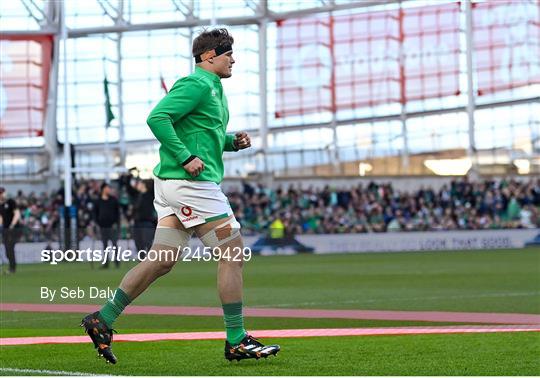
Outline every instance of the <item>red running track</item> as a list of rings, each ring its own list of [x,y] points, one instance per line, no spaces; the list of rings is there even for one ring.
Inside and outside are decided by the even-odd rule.
[[[316,318],[354,319],[373,320],[421,321],[434,322],[480,323],[489,324],[527,324],[540,325],[540,315],[530,314],[504,313],[441,312],[437,311],[386,311],[364,310],[337,310],[315,309],[290,309],[268,308],[254,308],[246,307],[243,315],[250,317]],[[215,307],[156,306],[143,306],[131,305],[123,313],[128,314],[165,315],[204,316],[222,316],[222,309]],[[40,304],[18,303],[0,303],[0,311],[52,312],[75,313],[87,313],[96,311],[99,306],[95,305],[73,304]]]
[[[511,332],[540,332],[540,326],[510,325],[498,326],[451,326],[429,327],[405,327],[371,328],[325,329],[299,329],[277,330],[265,330],[253,331],[254,337],[275,338],[288,338],[328,336],[359,336],[392,335],[439,334]],[[141,342],[175,340],[209,340],[225,338],[225,332],[189,332],[185,333],[158,333],[136,334],[120,334],[115,336],[115,342],[122,341]],[[28,337],[0,338],[0,346],[44,344],[90,343],[88,336],[49,336],[47,337]]]

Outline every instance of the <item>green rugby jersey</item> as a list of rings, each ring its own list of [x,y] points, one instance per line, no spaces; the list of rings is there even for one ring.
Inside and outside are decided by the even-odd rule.
[[[160,161],[153,171],[154,175],[163,179],[184,179],[219,183],[223,180],[224,170],[222,155],[224,151],[236,151],[233,145],[234,135],[225,133],[229,117],[228,105],[219,76],[197,66],[194,73],[177,81],[168,93],[151,112],[147,120],[148,125],[155,136],[161,144],[159,149]],[[195,155],[203,161],[205,168],[198,177],[193,177],[184,169],[182,163],[186,161],[191,155]]]

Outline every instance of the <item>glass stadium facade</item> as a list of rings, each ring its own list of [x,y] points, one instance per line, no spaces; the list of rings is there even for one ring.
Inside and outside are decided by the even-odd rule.
[[[37,180],[63,174],[61,146],[67,134],[79,175],[103,176],[104,169],[137,167],[148,176],[157,158],[157,144],[145,122],[149,112],[176,80],[193,71],[190,42],[200,29],[212,25],[228,26],[235,39],[234,52],[236,61],[232,78],[223,82],[231,110],[229,131],[248,130],[253,136],[252,151],[226,155],[226,177],[233,177],[256,173],[293,176],[441,174],[436,167],[427,165],[425,160],[468,160],[484,174],[540,173],[540,4],[531,0],[508,2],[401,1],[171,0],[70,0],[63,3],[40,0],[0,1],[2,88],[1,118],[2,180]],[[114,119],[108,125],[104,79]],[[62,19],[67,27],[67,43],[62,42]]]

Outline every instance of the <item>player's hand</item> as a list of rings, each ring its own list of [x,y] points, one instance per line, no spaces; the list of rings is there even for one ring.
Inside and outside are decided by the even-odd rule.
[[[184,168],[192,177],[196,177],[203,171],[205,167],[203,161],[197,157],[184,166]]]
[[[249,135],[245,132],[237,132],[235,135],[234,145],[238,150],[245,149],[251,147],[251,141]]]

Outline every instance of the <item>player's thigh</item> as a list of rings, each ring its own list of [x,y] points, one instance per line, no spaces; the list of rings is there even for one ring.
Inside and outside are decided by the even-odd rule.
[[[194,227],[195,231],[195,233],[199,238],[210,231],[229,221],[229,220],[233,218],[233,214],[224,218],[204,223]]]
[[[205,223],[194,227],[195,233],[205,245],[206,240],[209,243],[213,242],[219,245],[235,243],[241,242],[240,225],[235,218],[233,214],[224,218]],[[211,244],[206,246],[212,246]]]
[[[161,218],[158,222],[154,236],[154,241],[151,249],[148,253],[147,258],[148,262],[155,262],[161,265],[169,266],[175,264],[178,260],[184,248],[188,246],[192,231],[185,228],[174,214]]]
[[[187,231],[180,221],[176,215],[172,214],[159,219],[157,226],[175,228],[182,231],[187,232]]]

